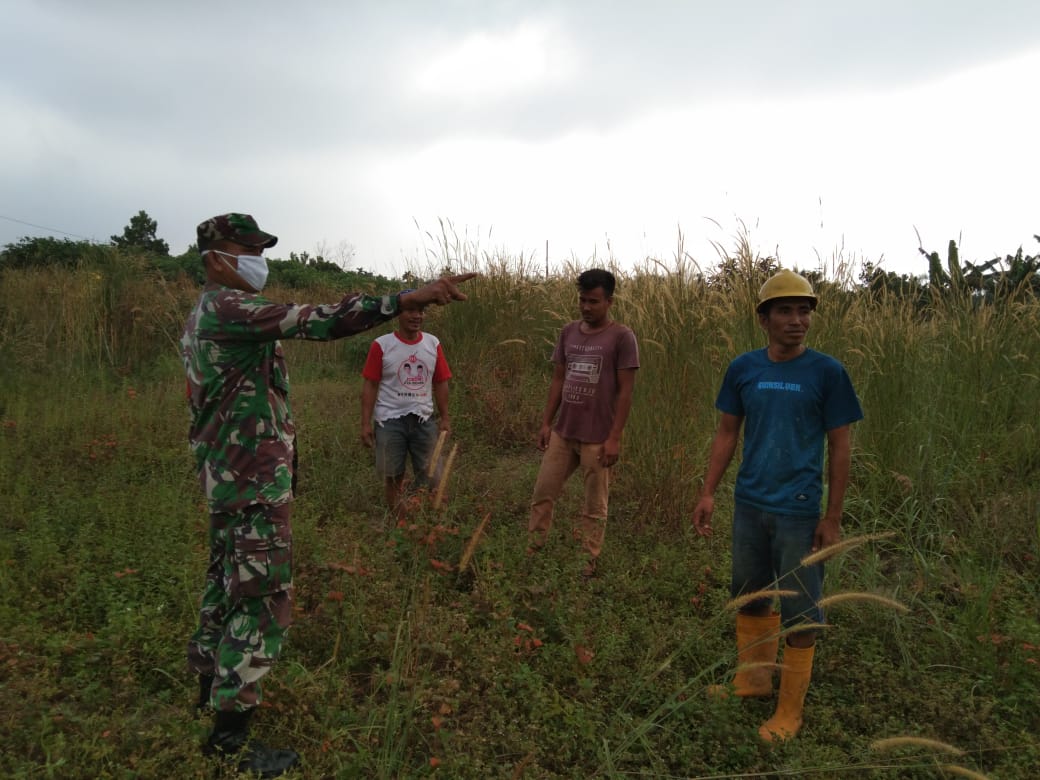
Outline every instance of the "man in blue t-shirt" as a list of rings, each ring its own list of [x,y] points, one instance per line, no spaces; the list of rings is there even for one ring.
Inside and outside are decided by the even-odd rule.
[[[776,660],[781,629],[790,629],[784,649],[779,700],[775,714],[759,728],[759,735],[768,743],[792,738],[801,727],[804,698],[810,681],[816,634],[812,629],[797,631],[797,625],[824,622],[818,603],[822,593],[823,565],[802,566],[803,557],[838,542],[850,462],[850,425],[864,416],[845,367],[834,358],[807,348],[804,342],[818,300],[808,279],[784,269],[767,280],[760,290],[757,314],[768,343],[766,348],[745,353],[730,363],[715,404],[722,416],[712,446],[702,493],[693,515],[693,523],[699,535],[710,536],[715,491],[735,453],[742,425],[744,429],[743,451],[734,494],[731,594],[735,597],[771,588],[797,593],[780,599],[781,614],[774,613],[772,598],[758,599],[740,608],[737,618],[738,669],[732,686],[735,696],[772,696],[772,667]],[[828,500],[822,516],[824,441],[827,449]],[[731,689],[717,686],[711,692],[725,696]]]

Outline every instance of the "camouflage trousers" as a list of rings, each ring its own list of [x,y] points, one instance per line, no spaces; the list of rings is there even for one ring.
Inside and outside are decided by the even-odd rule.
[[[200,608],[199,626],[188,644],[188,666],[197,674],[214,676],[209,702],[217,710],[233,711],[253,708],[262,701],[261,678],[268,672],[281,651],[292,620],[292,536],[289,504],[276,505],[251,505],[238,512],[210,514],[210,556]]]

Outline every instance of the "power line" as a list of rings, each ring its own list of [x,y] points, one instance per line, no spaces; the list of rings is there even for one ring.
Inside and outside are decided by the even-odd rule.
[[[34,223],[0,214],[0,218],[12,222],[51,232],[82,239],[94,243],[99,243],[89,237]]]

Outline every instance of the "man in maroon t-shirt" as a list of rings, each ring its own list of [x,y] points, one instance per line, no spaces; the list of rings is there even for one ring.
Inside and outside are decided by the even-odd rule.
[[[544,453],[533,493],[529,526],[529,554],[544,546],[553,521],[553,508],[567,480],[580,466],[585,486],[577,533],[588,559],[582,575],[593,576],[604,539],[608,505],[610,468],[618,461],[621,436],[630,412],[636,370],[639,366],[638,343],[632,330],[609,318],[616,281],[612,273],[598,268],[583,272],[577,280],[581,318],[563,327],[552,357],[554,369],[537,444]]]

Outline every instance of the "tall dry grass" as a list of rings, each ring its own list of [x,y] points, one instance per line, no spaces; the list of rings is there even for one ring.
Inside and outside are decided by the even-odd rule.
[[[546,777],[573,771],[619,775],[646,769],[680,775],[685,765],[719,772],[769,771],[770,763],[738,736],[757,713],[705,711],[696,691],[732,666],[725,523],[708,546],[687,531],[717,417],[712,402],[730,359],[765,343],[752,312],[763,259],[744,240],[727,256],[741,272],[733,284],[714,284],[678,243],[675,258],[622,269],[609,258],[545,269],[538,258],[485,251],[447,232],[431,245],[421,279],[447,268],[480,271],[466,304],[431,310],[427,328],[442,338],[454,373],[451,400],[458,456],[445,517],[461,527],[447,560],[462,561],[465,538],[481,540],[467,555],[473,592],[431,584],[430,561],[418,543],[402,553],[359,538],[367,506],[381,506],[381,496],[352,433],[367,336],[325,345],[287,343],[305,464],[298,518],[302,619],[278,695],[299,710],[311,761],[329,773],[417,771],[427,745],[454,756],[458,776],[496,776],[534,756]],[[911,717],[935,729],[925,736],[968,747],[968,758],[1009,778],[1037,752],[1025,742],[1022,713],[1035,703],[1036,567],[1040,543],[1037,431],[1040,408],[1040,308],[1033,299],[982,308],[968,298],[936,294],[924,310],[913,301],[859,292],[837,262],[822,291],[809,343],[846,363],[867,414],[853,431],[853,475],[847,497],[846,535],[872,539],[827,561],[827,591],[840,609],[822,643],[825,682],[814,689],[810,721],[798,746],[800,765],[831,766],[887,734],[912,732]],[[88,681],[93,673],[77,660],[92,653],[134,680],[106,679],[112,690],[177,697],[164,675],[177,676],[180,638],[193,617],[194,582],[182,561],[203,556],[201,513],[183,442],[182,376],[175,343],[198,290],[188,283],[163,283],[140,264],[98,256],[74,272],[22,271],[0,273],[0,436],[0,474],[12,488],[3,544],[7,567],[4,583],[33,606],[27,614],[4,610],[18,641],[50,659],[45,667],[17,666],[41,678],[27,695],[43,734],[20,728],[17,746],[45,767],[40,745],[68,762],[46,702],[31,691],[56,689],[62,674]],[[642,354],[636,397],[614,481],[603,580],[590,588],[568,582],[566,550],[530,565],[522,556],[522,530],[537,458],[532,446],[550,377],[549,357],[561,324],[577,316],[574,277],[593,264],[610,266],[620,278],[613,315],[638,333]],[[86,686],[66,705],[76,729],[104,731],[106,710],[124,713],[126,705]],[[188,755],[190,729],[170,713],[131,752],[136,760],[178,765],[182,755],[161,757],[173,727]],[[457,743],[429,727],[429,702],[450,703]],[[344,553],[357,572],[358,545],[380,570],[368,579],[334,567]],[[327,302],[338,293],[270,289],[271,298]],[[511,633],[519,622],[536,629],[543,646],[518,650]],[[90,749],[116,767],[127,749],[96,739]],[[719,493],[718,517],[726,517],[735,463]],[[173,545],[158,549],[143,538],[145,523]],[[345,690],[343,679],[371,681],[361,693]],[[24,652],[0,645],[6,659],[22,665]],[[151,712],[131,714],[147,735]],[[104,630],[101,650],[85,634]],[[131,645],[144,660],[123,657]],[[323,739],[342,749],[322,752]]]

